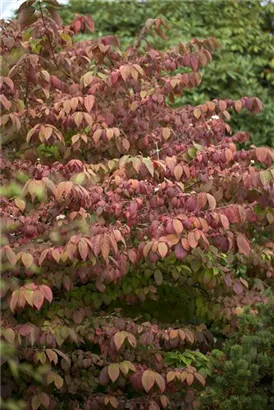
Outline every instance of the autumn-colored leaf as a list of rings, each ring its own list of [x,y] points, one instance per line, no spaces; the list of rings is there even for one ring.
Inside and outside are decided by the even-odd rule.
[[[21,210],[22,213],[24,211],[26,206],[26,202],[22,199],[18,197],[16,197],[14,203],[15,201],[15,205]]]
[[[162,132],[164,140],[168,140],[170,136],[171,132],[170,128],[166,127],[162,129]]]
[[[35,307],[39,310],[40,310],[43,304],[44,300],[44,296],[40,290],[35,290],[33,296],[33,303]]]
[[[183,230],[183,226],[180,220],[178,219],[174,219],[173,222],[173,226],[175,231],[177,235],[181,234]]]
[[[21,259],[24,265],[27,269],[32,265],[34,260],[32,255],[29,253],[23,253]]]
[[[163,377],[158,373],[155,373],[155,380],[157,385],[158,385],[160,392],[164,392],[165,390],[165,381]]]
[[[84,97],[84,105],[86,109],[88,112],[89,113],[91,112],[95,102],[95,97],[93,95],[89,95],[89,96]]]
[[[121,332],[117,332],[114,336],[114,343],[117,350],[118,351],[121,347],[123,344],[125,340],[125,334],[122,330]]]
[[[9,328],[5,329],[3,329],[2,332],[4,333],[2,333],[6,341],[12,344],[14,343],[15,337],[15,333],[13,329]]]
[[[51,303],[53,298],[52,290],[47,286],[45,285],[40,285],[39,288],[40,291],[45,298],[46,299]]]
[[[37,410],[40,406],[42,404],[40,399],[39,395],[35,395],[35,397],[34,395],[31,401],[32,410]]]
[[[113,383],[118,379],[120,372],[120,370],[118,364],[113,363],[108,366],[108,374],[110,378]]]
[[[158,251],[161,257],[164,258],[166,257],[164,256],[166,256],[168,252],[168,248],[166,244],[164,242],[160,242],[158,245]]]
[[[145,370],[142,375],[142,385],[147,393],[151,390],[154,385],[155,381],[155,373],[151,370]]]
[[[246,256],[249,256],[250,252],[250,245],[248,241],[243,234],[239,233],[236,236],[237,245],[240,253],[241,253]]]

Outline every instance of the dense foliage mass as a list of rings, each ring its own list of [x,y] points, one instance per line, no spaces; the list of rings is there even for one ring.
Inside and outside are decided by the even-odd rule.
[[[154,34],[164,38],[166,23],[160,18],[147,20],[135,43],[122,52],[118,37],[107,36],[74,43],[74,34],[83,31],[94,31],[94,23],[90,16],[78,17],[67,26],[62,26],[56,0],[30,1],[21,4],[16,22],[1,22],[1,129],[3,137],[1,160],[2,275],[3,281],[1,315],[2,338],[8,353],[2,357],[2,406],[11,409],[9,400],[22,399],[30,409],[182,409],[189,410],[203,406],[201,393],[212,376],[209,354],[213,348],[220,348],[223,340],[237,329],[239,313],[246,304],[255,310],[258,302],[268,302],[273,281],[274,171],[274,149],[253,146],[248,150],[238,148],[250,138],[246,132],[233,132],[229,124],[230,116],[246,110],[254,114],[261,112],[263,102],[257,97],[242,97],[238,99],[215,99],[196,106],[170,107],[169,102],[201,83],[201,69],[207,65],[219,44],[215,38],[181,43],[165,51],[156,50],[147,41],[147,36]],[[30,363],[36,367],[37,375],[31,370]]]
[[[237,129],[250,132],[254,143],[258,145],[266,145],[274,146],[273,130],[274,116],[272,107],[274,91],[274,5],[272,1],[246,0],[225,1],[221,0],[194,1],[152,0],[141,1],[137,0],[122,1],[94,0],[70,0],[68,7],[63,7],[62,14],[65,20],[69,22],[75,13],[91,14],[96,22],[96,32],[105,35],[113,34],[121,37],[123,47],[128,46],[137,37],[143,22],[150,18],[163,17],[170,25],[167,42],[160,38],[156,40],[149,36],[149,40],[158,48],[165,49],[179,41],[190,41],[193,37],[206,38],[215,35],[222,47],[205,71],[202,84],[197,89],[191,90],[183,95],[176,98],[176,105],[183,105],[187,103],[196,105],[215,98],[229,98],[238,99],[244,95],[259,95],[264,104],[264,110],[260,115],[253,117],[244,112],[232,119],[232,125]],[[81,34],[87,38],[93,34]]]

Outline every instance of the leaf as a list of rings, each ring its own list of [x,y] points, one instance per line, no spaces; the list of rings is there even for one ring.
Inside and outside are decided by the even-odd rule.
[[[160,375],[161,374],[155,373],[155,380],[161,392],[161,393],[165,391],[165,382],[164,378]]]
[[[136,348],[137,343],[136,339],[134,335],[130,333],[128,333],[127,336],[128,341],[130,345],[134,348]]]
[[[187,240],[190,247],[194,249],[195,248],[198,246],[198,242],[195,236],[195,233],[192,231],[188,233]]]
[[[122,330],[121,332],[117,332],[114,336],[114,343],[117,350],[118,351],[121,347],[123,344],[125,340],[125,334]]]
[[[84,97],[84,105],[88,112],[89,113],[91,112],[95,102],[95,97],[93,95],[89,95],[89,96]]]
[[[241,100],[237,100],[236,102],[235,100],[234,107],[236,112],[240,112],[242,110],[243,106]]]
[[[183,173],[183,169],[181,165],[177,165],[176,167],[175,165],[174,171],[174,175],[177,181],[180,181]]]
[[[62,377],[58,375],[56,375],[54,379],[54,383],[57,389],[60,390],[62,387],[64,382]]]
[[[23,253],[21,259],[23,263],[27,270],[31,265],[32,265],[34,260],[32,255],[29,253]]]
[[[41,402],[45,408],[48,408],[50,403],[50,399],[48,395],[44,392],[40,392],[42,393],[39,393],[39,397]]]
[[[15,205],[21,210],[22,213],[24,211],[26,206],[26,202],[22,199],[18,197],[16,197],[14,203],[15,201]]]
[[[183,225],[179,219],[174,219],[173,222],[173,227],[177,235],[181,234],[183,230]]]
[[[206,382],[204,378],[201,374],[197,373],[194,374],[194,375],[197,380],[203,385],[201,386],[205,386]]]
[[[46,299],[51,303],[53,298],[52,290],[47,286],[45,285],[40,285],[39,287],[40,291],[45,298]]]
[[[143,162],[151,175],[152,176],[154,176],[154,169],[153,164],[150,158],[143,158]]]
[[[155,381],[155,373],[151,370],[145,370],[142,375],[142,384],[146,392],[148,393],[154,385]]]
[[[250,252],[250,246],[249,241],[245,238],[243,234],[239,233],[238,232],[236,239],[238,248],[240,253],[241,253],[246,256],[249,256]]]
[[[162,132],[164,140],[168,140],[170,136],[171,132],[170,128],[166,127],[164,127],[163,129],[162,127]]]
[[[165,258],[165,256],[166,256],[168,252],[168,248],[166,244],[167,243],[161,242],[158,245],[158,251],[159,255],[163,258]]]
[[[193,384],[194,379],[194,375],[192,373],[188,373],[186,379],[187,385],[189,386]]]
[[[42,293],[41,294],[40,290],[35,290],[33,296],[33,303],[35,307],[39,310],[40,310],[42,306],[44,301],[44,297]]]
[[[169,373],[168,371],[166,378],[167,376],[167,383],[170,383],[173,379],[174,381],[175,376],[175,372],[171,371]]]
[[[55,351],[54,353],[54,351],[50,349],[46,349],[46,353],[48,357],[50,362],[52,362],[53,361],[55,365],[58,363],[58,357],[56,353]]]
[[[14,312],[18,302],[19,298],[19,290],[17,290],[13,292],[10,300],[9,305],[11,311]]]
[[[194,112],[193,113],[195,118],[198,119],[200,118],[201,114],[201,113],[200,109],[194,109]]]
[[[239,282],[238,280],[234,282],[233,285],[233,289],[236,294],[239,295],[243,293],[243,287],[240,281]]]
[[[110,378],[113,383],[118,379],[120,372],[120,370],[118,364],[110,364],[108,367],[108,374]]]
[[[211,210],[215,210],[216,208],[216,201],[214,197],[210,194],[207,193],[206,195],[207,197],[209,208]]]
[[[110,252],[109,239],[107,235],[104,235],[101,243],[101,253],[105,261],[108,259],[109,253]]]
[[[162,271],[157,270],[154,274],[155,281],[158,286],[161,285],[161,284],[163,280],[163,276],[161,272]]]
[[[39,395],[36,395],[35,397],[34,395],[31,402],[32,410],[37,410],[40,406],[43,403],[41,403]]]
[[[78,246],[79,252],[82,259],[84,262],[87,258],[88,254],[88,246],[85,240],[81,239]]]
[[[12,344],[14,343],[15,337],[15,333],[13,329],[9,328],[3,330],[3,335],[6,341]]]
[[[10,247],[7,247],[6,250],[6,255],[8,260],[12,266],[15,266],[17,261],[17,259],[16,255]]]
[[[33,22],[33,20],[35,9],[34,7],[30,6],[31,7],[26,7],[20,11],[18,18],[18,22],[21,26],[21,29],[24,29],[25,27]]]

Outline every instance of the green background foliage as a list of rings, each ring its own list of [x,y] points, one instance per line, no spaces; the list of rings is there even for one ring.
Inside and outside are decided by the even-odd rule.
[[[223,345],[223,352],[217,350],[213,350],[211,360],[214,370],[211,375],[211,388],[208,388],[202,395],[203,408],[210,410],[216,409],[225,410],[274,410],[274,385],[273,381],[274,367],[274,359],[273,355],[274,343],[274,338],[273,329],[274,323],[273,302],[266,305],[258,305],[256,310],[244,309],[244,313],[239,316],[239,330]]]
[[[222,47],[215,55],[213,60],[207,68],[201,85],[196,89],[187,92],[176,101],[176,105],[192,104],[196,105],[215,98],[228,98],[237,99],[243,96],[257,95],[264,103],[264,111],[256,117],[251,117],[245,112],[235,117],[231,123],[234,130],[246,130],[252,135],[252,141],[257,145],[267,145],[274,146],[274,135],[273,131],[274,119],[273,106],[274,84],[274,43],[273,39],[274,27],[274,4],[269,1],[263,3],[259,1],[221,1],[217,0],[197,1],[150,0],[144,1],[127,1],[71,0],[68,6],[63,8],[61,13],[65,23],[69,22],[75,13],[84,14],[91,14],[96,24],[96,35],[106,35],[115,34],[124,40],[122,44],[125,48],[139,33],[147,18],[163,17],[169,24],[171,28],[167,31],[168,41],[161,40],[153,41],[153,45],[164,49],[179,41],[189,41],[194,37],[203,39],[212,36],[216,37]],[[88,35],[80,35],[80,37],[87,39]]]

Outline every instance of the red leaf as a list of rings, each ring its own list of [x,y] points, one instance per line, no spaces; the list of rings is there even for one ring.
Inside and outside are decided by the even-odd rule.
[[[101,253],[105,261],[108,259],[109,253],[110,252],[109,239],[107,235],[104,235],[102,239],[101,246]]]
[[[235,293],[239,295],[243,293],[243,287],[240,281],[235,281],[233,284],[233,289],[235,292]]]
[[[39,310],[40,310],[42,306],[44,301],[44,297],[42,293],[41,294],[40,290],[35,290],[33,296],[33,303],[35,307]]]
[[[244,236],[244,235],[239,233],[238,235],[237,233],[237,245],[240,253],[241,253],[246,256],[249,256],[250,252],[250,245],[248,241]]]
[[[39,288],[42,294],[45,298],[46,299],[51,303],[53,298],[53,295],[51,290],[48,286],[44,285],[40,285],[42,286],[39,286]]]

